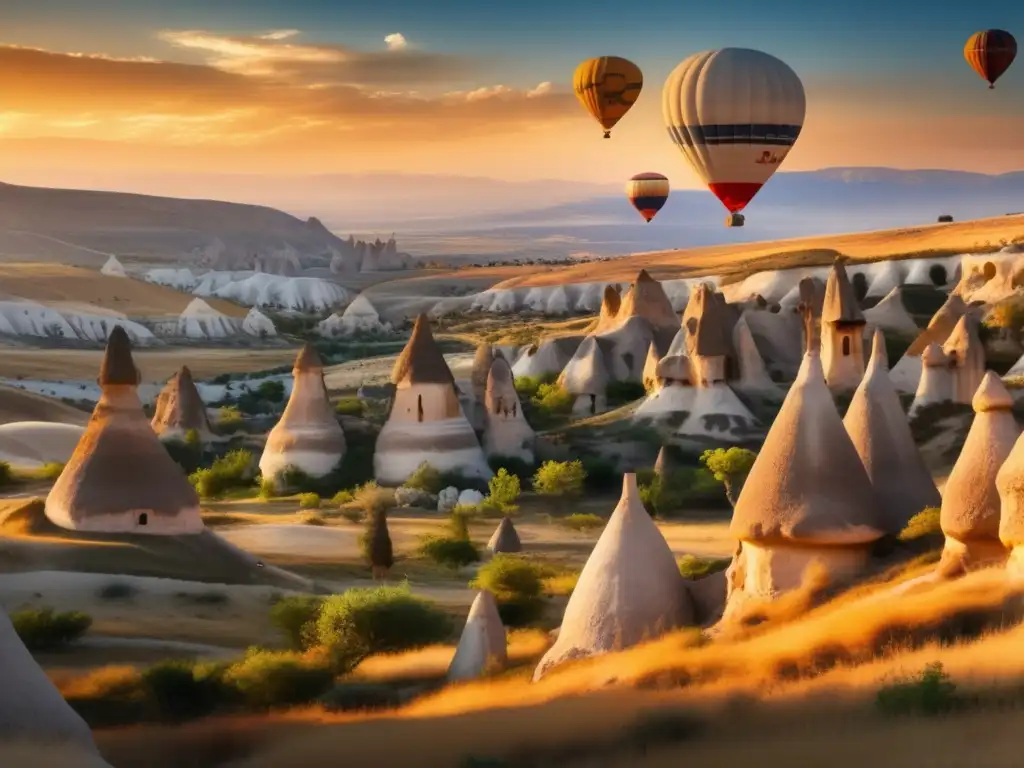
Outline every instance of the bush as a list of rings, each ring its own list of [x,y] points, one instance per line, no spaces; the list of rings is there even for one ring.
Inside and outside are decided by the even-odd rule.
[[[31,651],[44,651],[62,647],[75,641],[84,635],[92,624],[92,618],[87,614],[80,612],[55,613],[52,608],[22,610],[9,615],[16,632],[26,647]]]
[[[876,707],[886,715],[918,715],[934,716],[946,713],[954,709],[957,705],[956,686],[945,672],[942,663],[936,662],[926,666],[917,676],[909,678],[897,678],[891,683],[881,688],[876,695]]]
[[[0,461],[0,487],[7,487],[14,484],[15,478],[13,470],[9,462],[4,461]]]
[[[442,566],[453,568],[459,568],[480,561],[480,555],[478,549],[468,538],[455,535],[442,536],[432,535],[423,538],[419,548],[419,554]]]
[[[617,406],[632,402],[645,396],[646,391],[642,384],[628,381],[611,381],[606,387],[606,395],[607,401],[610,406]]]
[[[285,389],[283,382],[279,380],[265,380],[257,387],[256,394],[259,398],[272,403],[281,403],[284,401]]]
[[[445,487],[442,483],[441,473],[427,462],[423,462],[402,485],[406,488],[415,489],[436,495]]]
[[[277,495],[277,490],[275,481],[271,478],[260,477],[258,482],[260,499],[267,501],[273,498]]]
[[[270,622],[284,633],[293,649],[305,651],[317,643],[317,623],[325,598],[310,596],[294,596],[281,599],[272,606],[270,613]]]
[[[364,401],[356,397],[347,397],[337,401],[335,405],[335,410],[337,414],[355,417],[363,417],[365,410],[365,406]]]
[[[923,510],[912,517],[898,537],[901,541],[912,541],[926,536],[941,534],[940,513],[940,508],[931,507]]]
[[[243,488],[249,486],[252,482],[249,477],[253,461],[252,453],[243,449],[238,449],[230,452],[214,461],[213,465],[209,468],[198,470],[188,477],[190,481],[196,489],[201,498],[208,499],[221,494],[233,488]]]
[[[395,505],[394,493],[387,489],[379,487],[376,481],[371,480],[358,487],[354,494],[354,500],[367,515],[372,514],[377,511],[391,508]]]
[[[539,411],[542,416],[549,417],[568,414],[572,411],[575,396],[565,390],[555,382],[548,384],[541,384],[538,388],[536,393],[530,400],[531,404]]]
[[[321,499],[319,495],[315,493],[304,493],[299,495],[298,501],[300,509],[307,510],[318,510],[321,506]]]
[[[307,510],[302,512],[299,519],[300,519],[301,524],[315,526],[326,526],[327,522],[323,515],[319,511],[311,510]]]
[[[300,656],[289,652],[276,652],[250,649],[244,659],[228,668],[224,674],[224,681],[235,688],[250,708],[262,709],[306,703],[324,694],[334,685],[334,675],[325,658]]]
[[[520,479],[517,475],[511,474],[504,468],[500,468],[488,483],[489,493],[484,502],[506,513],[515,511],[517,502],[521,492]]]
[[[234,406],[223,406],[218,411],[217,425],[218,429],[224,432],[233,432],[239,430],[242,426],[244,422],[244,417],[240,410]]]
[[[39,476],[45,480],[57,480],[65,468],[65,464],[57,462],[50,462],[43,465],[39,471]]]
[[[380,587],[364,589],[349,589],[344,594],[330,597],[325,601],[317,622],[318,643],[327,650],[338,671],[348,671],[355,667],[361,660],[374,653],[397,653],[445,641],[449,638],[452,628],[449,615],[433,603],[411,594],[407,584],[400,587]]]
[[[173,721],[181,721],[205,716],[212,713],[227,695],[221,676],[224,668],[218,665],[200,664],[185,660],[167,660],[158,663],[142,672],[139,679],[140,685],[153,703],[162,718]]]
[[[538,377],[523,376],[514,378],[514,385],[517,393],[521,399],[530,400],[536,396],[540,387],[545,384],[549,385],[554,383],[558,375],[553,373]]]
[[[603,527],[606,521],[598,515],[587,513],[575,513],[566,517],[558,519],[558,523],[565,527],[580,531],[586,531]]]
[[[581,461],[576,460],[569,462],[546,461],[537,471],[533,479],[533,486],[535,491],[542,495],[563,497],[580,494],[586,477],[586,472]]]
[[[340,490],[331,499],[331,505],[334,506],[339,507],[345,504],[353,503],[354,497],[352,492],[347,490]]]
[[[681,575],[685,578],[696,581],[728,568],[731,562],[729,558],[720,559],[704,558],[693,555],[684,555],[678,562]]]
[[[542,598],[544,573],[542,569],[519,556],[506,554],[498,554],[490,561],[480,568],[476,577],[470,584],[472,588],[489,590],[495,597],[503,623],[507,626],[522,626],[533,622],[543,612],[544,604]]]

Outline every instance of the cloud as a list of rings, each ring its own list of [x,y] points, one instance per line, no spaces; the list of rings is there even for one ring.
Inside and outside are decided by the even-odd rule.
[[[35,49],[0,46],[0,93],[4,94],[0,125],[5,136],[67,137],[177,144],[294,146],[297,142],[351,152],[356,145],[452,140],[524,131],[578,114],[572,95],[543,83],[529,90],[498,85],[443,92],[434,80],[446,64],[430,73],[410,72],[406,57],[420,54],[404,50],[365,54],[332,47],[298,45],[281,41],[293,39],[290,29],[258,37],[231,38],[198,32],[174,33],[176,43],[206,52],[211,59],[204,65],[150,60],[127,60],[98,55],[72,55]],[[380,60],[392,57],[400,60],[396,66]]]
[[[393,33],[385,36],[384,40],[386,45],[389,50],[403,50],[407,48],[409,44],[404,35],[400,33]]]
[[[204,54],[207,65],[224,72],[305,84],[364,85],[386,85],[447,82],[470,79],[479,73],[482,62],[455,55],[414,50],[403,35],[396,33],[385,36],[386,51],[361,51],[344,46],[300,43],[293,39],[299,34],[292,29],[255,36],[228,35],[202,30],[163,30],[157,34],[160,39],[176,47]]]

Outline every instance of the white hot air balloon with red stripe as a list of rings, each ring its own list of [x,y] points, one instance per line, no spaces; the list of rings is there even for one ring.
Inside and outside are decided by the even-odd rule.
[[[800,134],[805,119],[806,99],[801,80],[786,63],[761,51],[738,48],[724,48],[695,54],[680,63],[669,76],[663,88],[663,116],[671,138],[696,172],[731,213],[733,224],[742,224],[740,213],[783,162]]]

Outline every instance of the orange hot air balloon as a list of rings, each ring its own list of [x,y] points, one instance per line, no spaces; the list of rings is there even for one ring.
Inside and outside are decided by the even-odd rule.
[[[993,90],[995,81],[1007,70],[1014,60],[1017,52],[1017,44],[1014,36],[1005,30],[992,29],[975,33],[969,38],[964,48],[964,56],[970,66],[985,80],[989,83],[989,88]]]
[[[642,73],[638,66],[626,59],[614,56],[603,56],[583,61],[574,72],[574,91],[580,102],[604,129],[604,138],[610,138],[610,131],[629,110],[638,98],[643,84]]]

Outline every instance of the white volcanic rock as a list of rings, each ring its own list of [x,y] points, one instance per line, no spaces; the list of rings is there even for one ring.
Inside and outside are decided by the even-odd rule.
[[[242,331],[252,336],[261,337],[269,337],[277,335],[277,331],[272,320],[269,318],[258,309],[253,307],[248,313],[242,323]]]
[[[117,258],[112,254],[100,270],[102,274],[114,277],[127,277],[127,274],[123,266]]]

